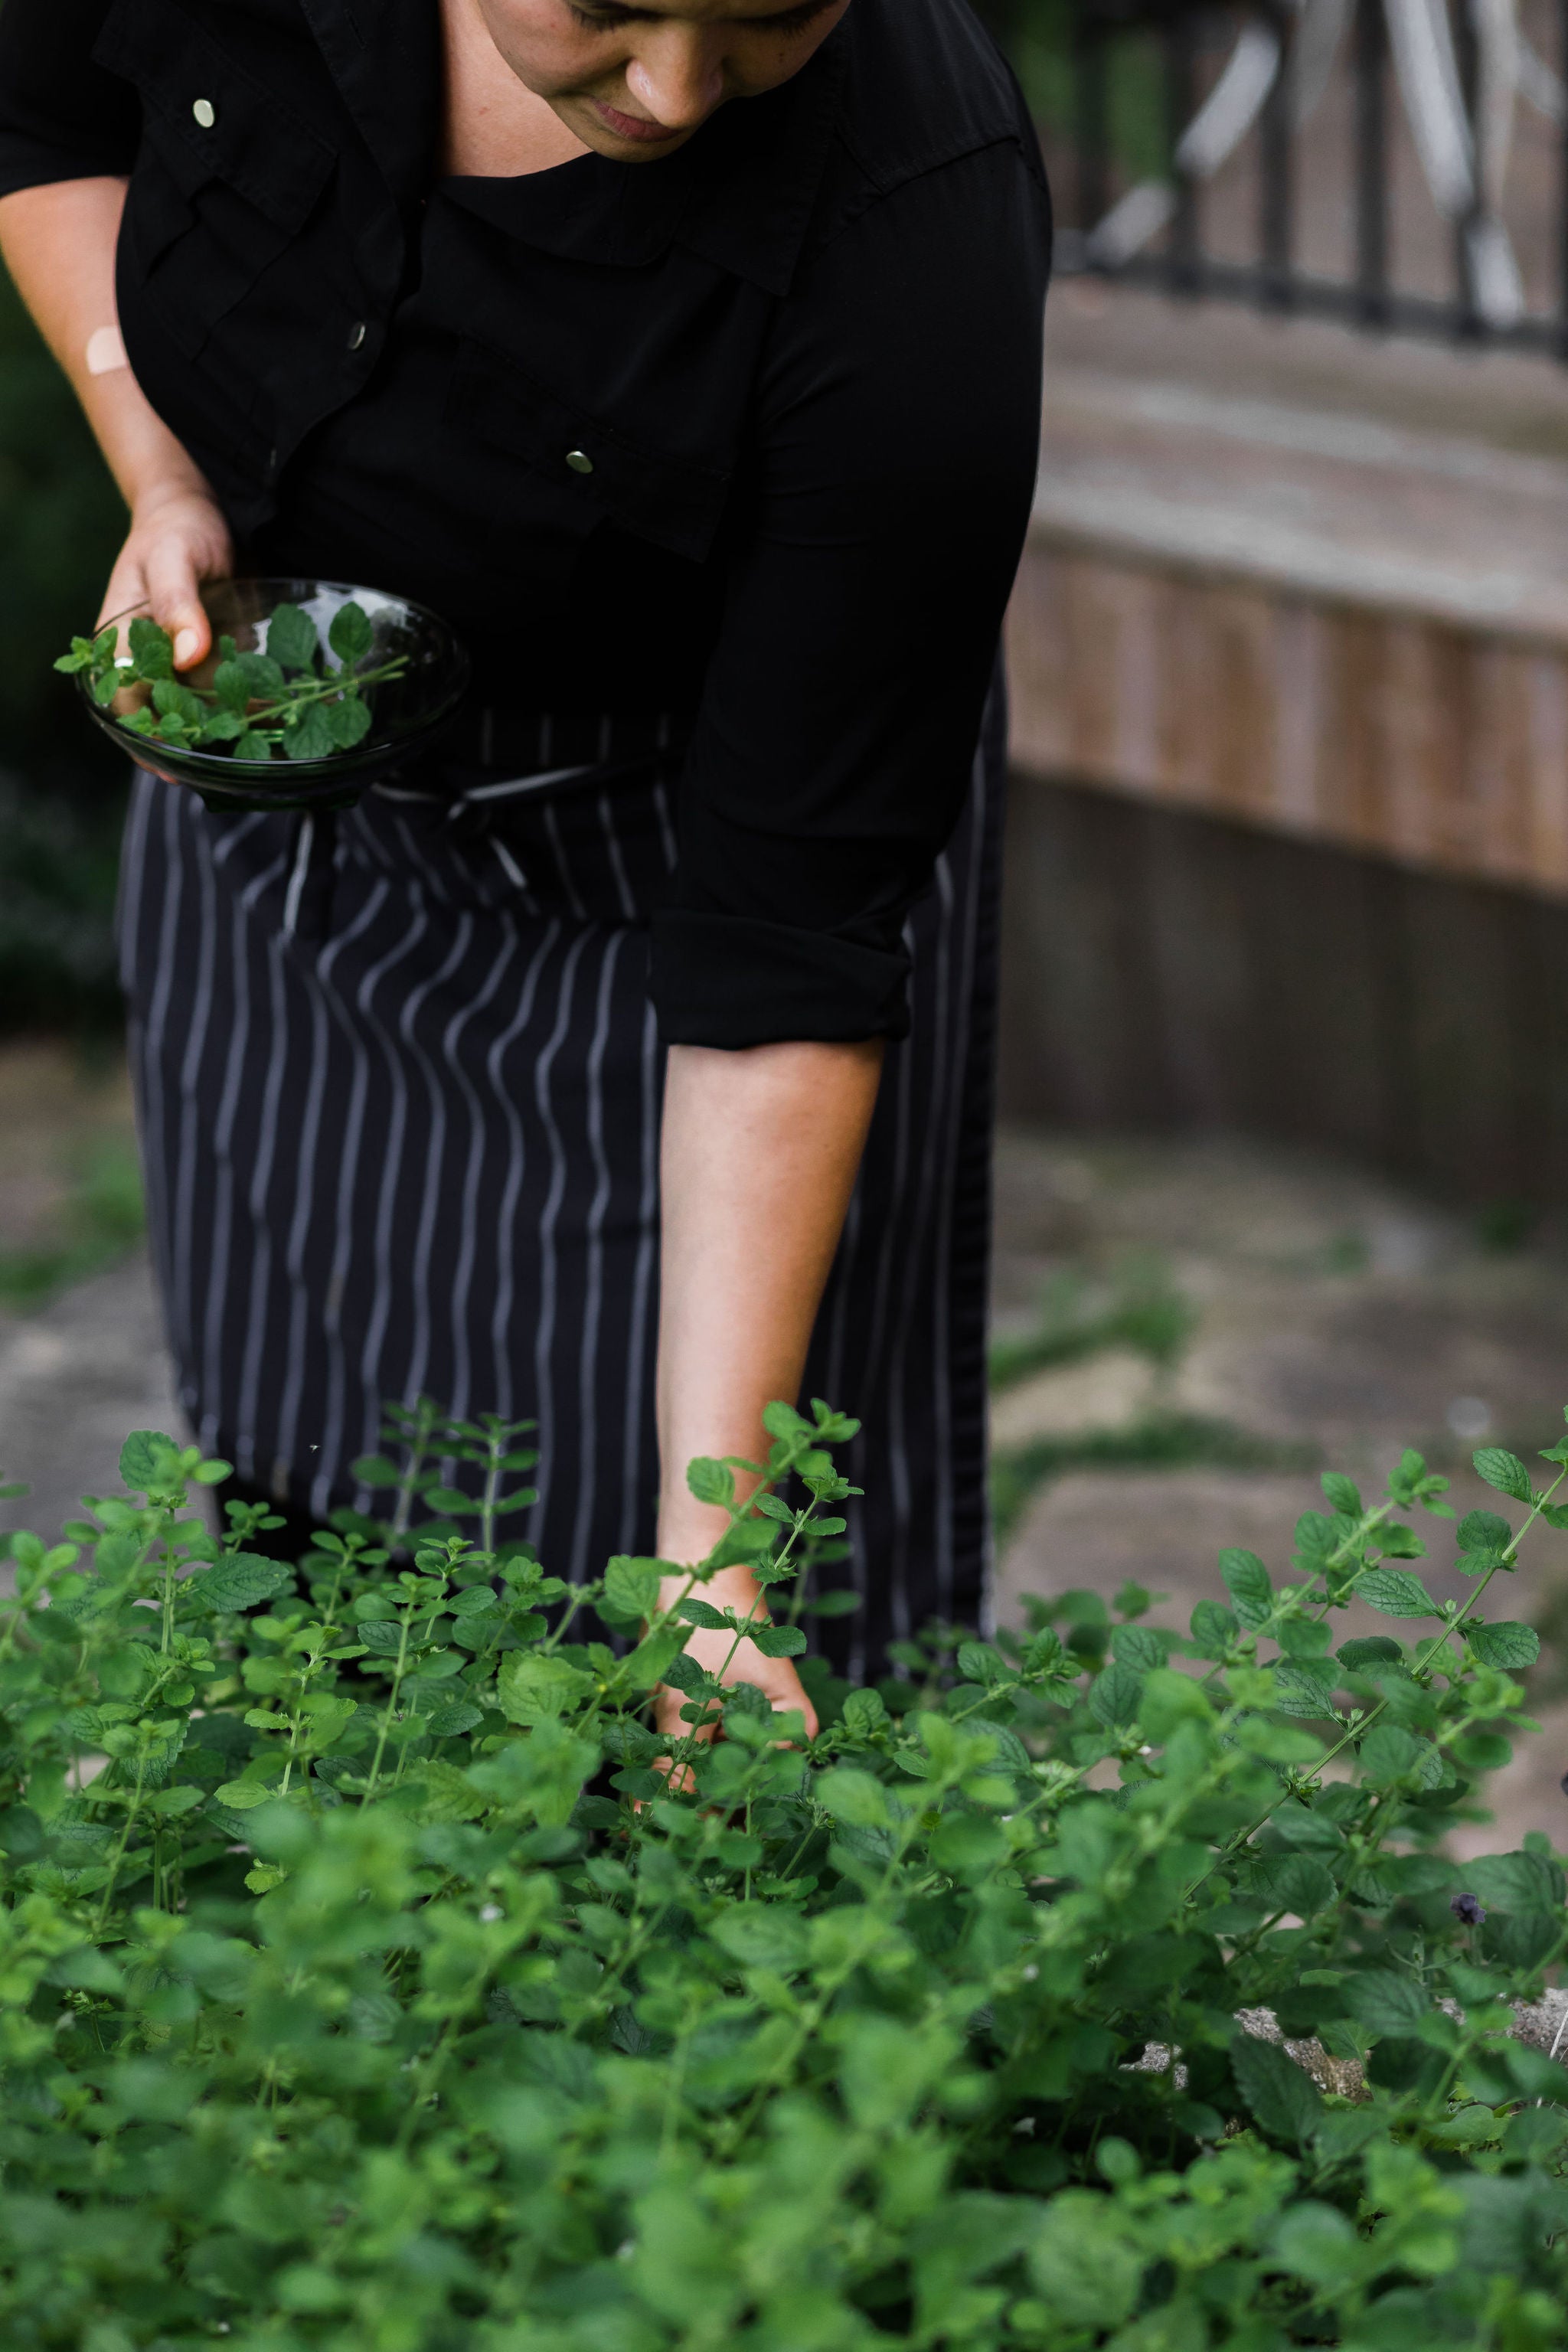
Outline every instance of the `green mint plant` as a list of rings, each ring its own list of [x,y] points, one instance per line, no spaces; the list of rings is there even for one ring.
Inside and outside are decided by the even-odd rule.
[[[327,643],[340,667],[326,664],[316,625],[301,607],[283,602],[268,618],[266,652],[239,651],[232,636],[221,636],[210,684],[198,686],[175,676],[170,634],[146,616],[131,620],[123,655],[113,624],[91,638],[75,637],[70,651],[54,662],[57,671],[83,676],[96,706],[110,712],[126,689],[148,689],[135,706],[115,714],[127,732],[181,750],[214,750],[242,761],[320,760],[358,745],[372,725],[366,690],[404,672],[408,657],[400,655],[363,668],[374,648],[374,627],[362,606],[351,600],[337,609],[327,630]]]
[[[692,1490],[727,1511],[726,1538],[661,1609],[662,1562],[624,1558],[572,1591],[511,1531],[533,1460],[524,1424],[447,1418],[427,1401],[391,1415],[388,1450],[357,1466],[384,1516],[339,1510],[294,1567],[261,1554],[266,1506],[194,1507],[226,1467],[151,1433],[127,1441],[121,1495],[91,1499],[58,1540],[13,1537],[14,1591],[0,1618],[0,2337],[40,2352],[1279,2352],[1308,2344],[1354,2352],[1554,2352],[1568,2336],[1568,2071],[1519,2023],[1550,1991],[1568,1949],[1563,1863],[1540,1832],[1517,1852],[1456,1864],[1443,1836],[1529,1726],[1521,1684],[1538,1643],[1522,1622],[1486,1614],[1529,1537],[1568,1528],[1568,1442],[1546,1452],[1547,1483],[1500,1448],[1475,1456],[1501,1505],[1457,1523],[1464,1603],[1431,1599],[1414,1520],[1453,1523],[1442,1480],[1407,1454],[1375,1500],[1331,1474],[1284,1576],[1236,1549],[1184,1633],[1153,1625],[1146,1591],[1039,1599],[1017,1633],[931,1628],[876,1685],[851,1689],[805,1652],[805,1565],[837,1544],[850,1492],[831,1457],[856,1427],[826,1406],[770,1408],[766,1463],[694,1463]],[[795,1654],[823,1723],[817,1737],[685,1657],[692,1622]],[[755,1564],[769,1615],[715,1608],[703,1587],[728,1558]],[[654,1733],[651,1696],[673,1680],[686,1696],[679,1739]],[[1340,1638],[1352,1601],[1389,1627]]]

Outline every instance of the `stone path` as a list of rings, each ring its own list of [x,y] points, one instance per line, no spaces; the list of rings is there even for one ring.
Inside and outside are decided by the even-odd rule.
[[[0,1503],[0,1530],[27,1526],[52,1536],[83,1493],[112,1494],[121,1490],[116,1466],[123,1437],[134,1427],[181,1433],[147,1259],[140,1250],[122,1263],[74,1287],[37,1316],[0,1321],[0,1471],[28,1481],[26,1496]]]
[[[132,1427],[176,1428],[161,1330],[145,1256],[139,1251],[110,1264],[33,1314],[0,1311],[0,1483],[26,1479],[29,1494],[0,1504],[0,1532],[28,1525],[52,1536],[83,1492],[116,1492],[119,1447]],[[0,1047],[0,1274],[14,1276],[31,1256],[95,1243],[79,1192],[83,1172],[107,1155],[123,1162],[134,1149],[130,1092],[119,1057],[82,1058],[53,1041],[25,1041]]]
[[[1163,1412],[1209,1423],[1212,1450],[1305,1446],[1373,1489],[1407,1443],[1451,1475],[1458,1509],[1499,1503],[1467,1465],[1478,1443],[1502,1442],[1523,1453],[1562,1436],[1568,1393],[1568,1260],[1551,1244],[1507,1252],[1487,1247],[1473,1221],[1446,1213],[1358,1171],[1223,1139],[1094,1144],[1015,1132],[1004,1139],[999,1193],[998,1333],[1016,1339],[1028,1331],[1042,1286],[1067,1274],[1109,1286],[1130,1259],[1156,1254],[1196,1313],[1192,1339],[1166,1376],[1122,1345],[1032,1378],[998,1400],[998,1443],[1026,1462],[1029,1447],[1062,1466],[1038,1486],[1002,1554],[999,1601],[1004,1619],[1018,1617],[1024,1593],[1091,1588],[1108,1600],[1129,1580],[1165,1597],[1153,1621],[1184,1629],[1196,1600],[1221,1592],[1215,1556],[1230,1544],[1258,1551],[1277,1576],[1289,1570],[1298,1515],[1322,1503],[1315,1467],[1226,1467],[1204,1460],[1201,1427],[1189,1467],[1093,1466],[1110,1434],[1135,1454],[1137,1433]],[[1548,1641],[1532,1694],[1544,1728],[1489,1790],[1507,1843],[1533,1825],[1568,1844],[1568,1807],[1558,1783],[1568,1759],[1568,1536],[1540,1530],[1499,1613],[1542,1623]],[[1426,1582],[1437,1596],[1464,1592],[1445,1523],[1426,1520]],[[1460,1850],[1489,1850],[1500,1830],[1459,1831]],[[1354,1631],[1388,1630],[1368,1616]]]

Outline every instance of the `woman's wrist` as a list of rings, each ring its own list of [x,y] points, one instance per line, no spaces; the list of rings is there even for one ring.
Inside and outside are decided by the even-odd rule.
[[[190,502],[205,506],[221,519],[222,510],[210,485],[194,464],[188,464],[188,470],[164,473],[134,486],[130,502],[132,529],[146,526],[173,509]]]
[[[731,1517],[728,1508],[700,1502],[691,1493],[683,1475],[679,1485],[668,1484],[661,1496],[658,1517],[658,1556],[664,1560],[691,1565],[707,1559],[728,1532]],[[749,1472],[734,1472],[736,1497],[745,1502],[762,1482]],[[757,1458],[754,1444],[747,1458]],[[759,1423],[758,1441],[765,1444]]]
[[[751,1615],[758,1622],[766,1622],[769,1614],[765,1600],[751,1570],[741,1565],[719,1570],[710,1580],[695,1585],[689,1575],[667,1574],[660,1581],[660,1607],[669,1609],[691,1593],[716,1608],[732,1610],[742,1621]]]

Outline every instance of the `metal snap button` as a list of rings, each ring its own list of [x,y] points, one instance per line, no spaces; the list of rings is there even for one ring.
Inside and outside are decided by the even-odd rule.
[[[210,130],[216,125],[216,110],[212,101],[205,97],[195,100],[192,110],[195,119],[200,127]]]
[[[595,473],[595,461],[582,449],[574,449],[567,453],[566,463],[570,468],[578,474],[585,477]]]
[[[358,321],[353,326],[348,336],[348,350],[356,351],[362,347],[366,338],[367,327],[365,321]]]

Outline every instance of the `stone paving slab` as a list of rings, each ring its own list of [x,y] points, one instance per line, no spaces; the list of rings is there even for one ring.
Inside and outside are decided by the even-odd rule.
[[[84,1493],[119,1493],[118,1459],[123,1438],[133,1428],[157,1428],[179,1435],[184,1425],[174,1400],[149,1263],[141,1251],[72,1289],[35,1318],[0,1320],[0,1470],[28,1481],[29,1495],[0,1504],[0,1532],[28,1526],[51,1538]]]
[[[1373,1493],[1407,1443],[1448,1474],[1457,1512],[1485,1505],[1518,1517],[1468,1466],[1474,1445],[1490,1440],[1527,1451],[1561,1435],[1568,1385],[1568,1257],[1552,1234],[1517,1252],[1487,1248],[1475,1225],[1369,1173],[1302,1155],[1219,1138],[1089,1140],[1013,1130],[999,1156],[998,1324],[1014,1339],[1026,1334],[1044,1285],[1069,1270],[1103,1284],[1130,1259],[1158,1257],[1195,1311],[1195,1333],[1163,1394],[1170,1409],[1219,1422],[1256,1441],[1310,1444]],[[1184,1632],[1197,1600],[1223,1596],[1216,1555],[1232,1545],[1258,1552],[1279,1581],[1289,1573],[1296,1518],[1323,1503],[1315,1470],[1234,1470],[1198,1464],[1189,1469],[1071,1467],[1038,1488],[1002,1555],[996,1591],[1001,1622],[1019,1622],[1024,1595],[1089,1588],[1108,1601],[1129,1580],[1162,1596],[1151,1621]],[[1535,1826],[1568,1846],[1568,1706],[1560,1696],[1568,1668],[1553,1627],[1568,1619],[1568,1536],[1540,1528],[1487,1612],[1545,1624],[1539,1708],[1542,1729],[1488,1786],[1496,1823],[1456,1827],[1455,1852],[1493,1851]],[[1148,1407],[1119,1351],[1021,1382],[998,1401],[998,1433],[1006,1445],[1131,1432]],[[1436,1599],[1463,1596],[1451,1527],[1421,1516],[1416,1528],[1430,1549],[1420,1572]],[[1368,1610],[1345,1612],[1345,1635],[1390,1629]]]

